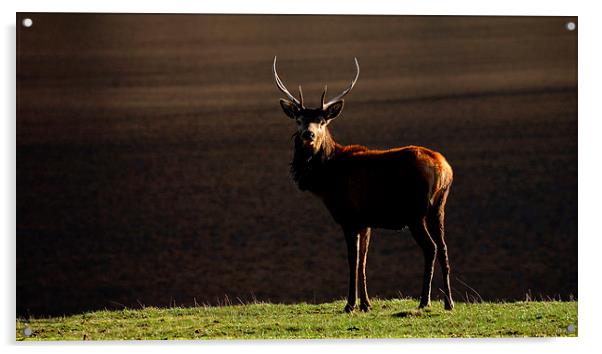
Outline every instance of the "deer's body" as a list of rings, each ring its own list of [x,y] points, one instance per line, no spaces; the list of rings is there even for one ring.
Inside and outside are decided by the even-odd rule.
[[[356,145],[344,146],[336,144],[330,157],[315,157],[308,161],[298,141],[295,153],[304,156],[293,160],[291,167],[292,173],[301,189],[310,191],[322,200],[338,224],[391,229],[402,229],[417,218],[425,216],[435,202],[448,189],[452,181],[452,169],[442,155],[427,148],[411,146],[386,150],[371,150],[363,146]]]
[[[281,99],[281,105],[287,115],[297,121],[298,130],[294,137],[294,150],[291,165],[291,174],[301,190],[310,191],[322,200],[336,222],[342,226],[347,245],[349,269],[349,287],[348,300],[345,310],[350,313],[355,307],[358,289],[360,300],[360,309],[367,311],[370,306],[367,290],[365,269],[371,228],[401,229],[407,226],[423,251],[425,266],[420,307],[430,306],[431,284],[436,257],[441,264],[445,283],[445,308],[453,309],[449,279],[449,265],[444,235],[444,208],[453,178],[453,171],[442,154],[426,148],[417,146],[409,146],[385,150],[372,150],[360,145],[343,146],[335,142],[327,127],[328,123],[339,115],[343,107],[342,97],[351,90],[359,74],[359,66],[356,59],[358,74],[350,86],[343,94],[324,104],[325,88],[322,98],[322,106],[316,110],[303,107],[303,99],[297,100],[286,89],[276,74],[274,60],[274,72],[277,84],[290,100]]]

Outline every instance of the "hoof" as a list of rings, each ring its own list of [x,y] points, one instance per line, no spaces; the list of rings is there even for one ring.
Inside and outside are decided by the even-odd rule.
[[[445,310],[451,310],[449,311],[453,310],[454,306],[453,300],[452,302],[446,302],[445,305]]]
[[[430,308],[431,304],[430,301],[428,302],[421,302],[419,306],[418,305],[418,309]]]
[[[355,307],[355,305],[353,305],[347,304],[344,309],[344,310],[346,313],[350,313],[354,311]]]
[[[363,312],[369,312],[371,308],[371,305],[368,303],[361,303],[360,306],[360,310]]]

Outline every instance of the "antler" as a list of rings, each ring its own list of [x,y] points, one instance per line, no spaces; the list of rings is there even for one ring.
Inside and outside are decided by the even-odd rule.
[[[299,93],[300,103],[299,103],[302,108],[303,106],[303,94],[301,85],[299,85]]]
[[[321,96],[321,104],[322,110],[325,106],[325,102],[324,101],[327,91],[327,85],[325,85],[323,92]]]
[[[273,65],[273,72],[276,83],[278,87],[288,98],[290,100],[296,104],[300,107],[303,107],[303,97],[302,93],[301,86],[299,86],[299,94],[300,100],[296,99],[287,89],[282,82],[277,73],[276,68],[276,62],[277,58],[275,55]]]
[[[337,96],[331,99],[326,103],[324,103],[324,98],[326,94],[326,91],[327,87],[325,86],[322,96],[322,107],[323,109],[333,103],[341,99],[351,91],[358,79],[360,71],[359,64],[357,58],[354,58],[356,67],[356,75],[349,86],[340,94]]]

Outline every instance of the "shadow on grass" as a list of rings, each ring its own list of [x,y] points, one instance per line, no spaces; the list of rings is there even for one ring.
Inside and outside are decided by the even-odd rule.
[[[392,314],[393,317],[402,318],[408,318],[412,317],[416,318],[423,317],[428,318],[440,316],[440,314],[438,313],[434,313],[429,310],[425,310],[416,309],[412,310],[407,310]]]

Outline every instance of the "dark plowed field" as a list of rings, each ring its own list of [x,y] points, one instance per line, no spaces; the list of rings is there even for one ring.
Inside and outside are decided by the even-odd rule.
[[[379,149],[412,144],[426,146],[443,153],[455,170],[455,179],[447,208],[447,235],[452,271],[452,283],[457,300],[487,299],[524,299],[526,295],[567,299],[577,292],[577,34],[565,29],[566,17],[391,17],[129,15],[64,15],[30,14],[35,24],[29,29],[17,27],[17,313],[22,314],[58,314],[105,308],[180,305],[255,299],[278,302],[321,302],[341,298],[347,291],[347,267],[343,235],[319,200],[297,190],[288,173],[294,125],[281,111],[271,71],[272,57],[278,54],[280,76],[293,92],[302,83],[307,101],[317,103],[324,83],[332,94],[344,88],[354,74],[353,57],[357,55],[362,69],[358,83],[347,99],[344,114],[329,126],[339,143],[358,143]],[[423,268],[422,253],[407,231],[374,230],[368,262],[369,293],[374,297],[419,296]],[[434,294],[439,297],[441,280],[437,269]]]

